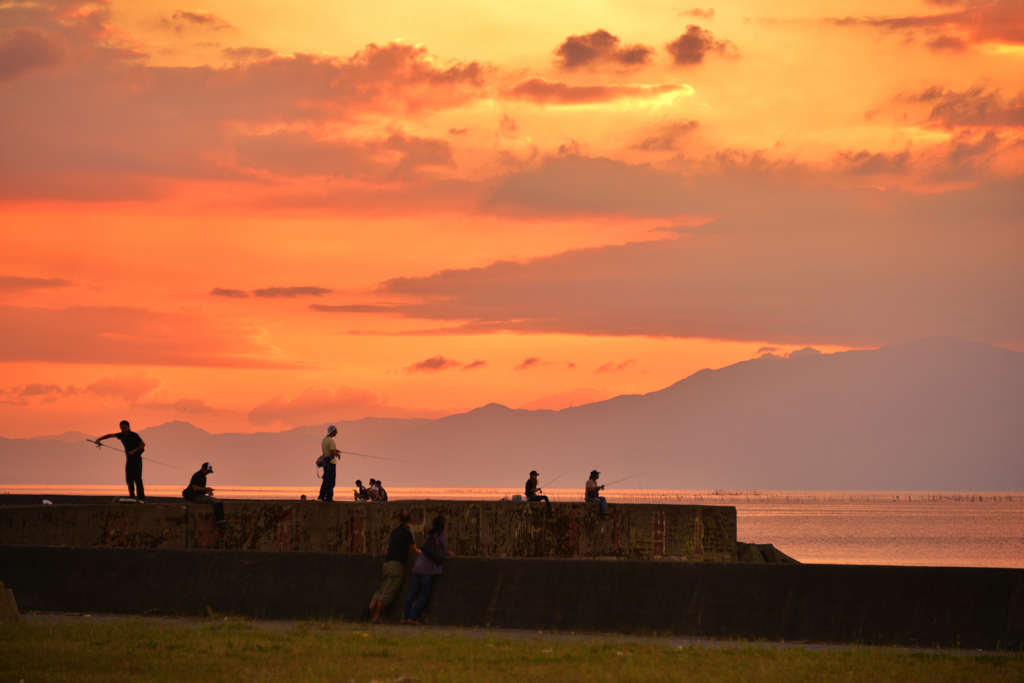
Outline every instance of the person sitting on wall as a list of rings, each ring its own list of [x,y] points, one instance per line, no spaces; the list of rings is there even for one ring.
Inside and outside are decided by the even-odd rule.
[[[539,495],[541,490],[538,486],[538,471],[530,471],[530,477],[525,485],[525,496],[527,501],[532,502],[537,502],[542,501],[546,503],[548,512],[554,512],[548,497],[545,495]]]
[[[379,496],[379,492],[378,485],[376,480],[371,478],[370,481],[370,486],[367,490],[368,497],[371,502],[376,501]]]
[[[364,487],[361,480],[356,480],[355,483],[356,489],[354,492],[356,502],[369,500],[368,490]]]
[[[402,510],[399,517],[399,525],[392,532],[389,539],[388,553],[382,568],[382,580],[380,588],[372,597],[369,607],[372,616],[372,623],[388,623],[381,618],[382,609],[392,603],[400,589],[404,579],[405,564],[410,554],[417,556],[420,552],[415,543],[415,537],[411,527],[412,516],[410,511]]]
[[[218,525],[222,528],[230,528],[225,518],[223,503],[212,495],[214,489],[206,485],[206,476],[213,473],[211,464],[205,461],[199,471],[192,475],[189,485],[182,492],[183,497],[192,503],[212,504]]]
[[[597,480],[601,472],[595,470],[590,473],[590,477],[587,481],[585,487],[585,502],[600,502],[601,518],[603,520],[607,519],[607,502],[605,497],[598,496],[598,492],[604,489],[604,485],[598,485]]]
[[[432,527],[422,545],[420,554],[414,563],[412,587],[403,608],[403,624],[420,625],[419,618],[432,592],[433,580],[442,573],[442,564],[444,557],[452,555],[445,530],[446,522],[444,516],[436,516],[433,521]]]
[[[376,484],[378,489],[378,493],[377,502],[388,502],[388,495],[382,484],[381,480],[377,479]]]

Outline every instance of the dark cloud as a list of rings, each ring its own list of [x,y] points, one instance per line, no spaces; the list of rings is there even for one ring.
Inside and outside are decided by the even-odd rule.
[[[666,45],[666,49],[673,58],[674,63],[678,66],[688,66],[701,64],[707,55],[714,54],[720,56],[736,56],[738,52],[735,45],[731,41],[715,39],[711,32],[696,25],[688,25],[685,32],[674,41]]]
[[[960,3],[940,3],[965,5],[962,10],[928,15],[912,15],[897,17],[872,17],[868,18],[848,17],[829,20],[840,26],[865,26],[877,28],[887,32],[900,31],[913,33],[919,29],[932,36],[941,31],[952,30],[966,34],[969,43],[992,41],[1015,43],[1024,43],[1024,4],[1018,0],[998,0],[994,2]]]
[[[468,132],[468,128],[453,128],[448,129],[448,134],[454,136],[460,136],[465,134]]]
[[[307,132],[281,132],[265,135],[240,137],[235,142],[237,162],[241,165],[289,176],[301,176],[324,175],[375,178],[379,180],[394,180],[407,178],[424,169],[442,167],[454,167],[452,148],[447,141],[394,134],[384,139],[354,142],[342,140],[316,140]]]
[[[487,366],[487,361],[478,359],[471,362],[462,367],[462,370],[465,371],[477,369]]]
[[[963,40],[954,36],[946,36],[944,35],[927,42],[928,47],[934,51],[939,52],[943,51],[956,52],[962,52],[968,47],[967,43]]]
[[[687,10],[679,11],[678,15],[682,17],[692,17],[702,19],[713,19],[715,15],[715,10],[712,8],[703,9],[697,8]]]
[[[336,305],[313,304],[309,306],[314,311],[323,312],[358,313],[388,313],[401,312],[404,308],[400,306],[384,304],[385,305],[371,304],[358,304]]]
[[[602,374],[612,372],[619,372],[625,370],[630,365],[636,362],[636,359],[628,359],[628,360],[618,363],[611,362],[603,364],[595,370],[595,374]]]
[[[160,24],[164,27],[181,33],[191,28],[198,28],[217,31],[235,28],[230,23],[211,13],[194,10],[177,10],[172,16],[160,19]]]
[[[894,154],[880,153],[872,153],[866,150],[862,150],[858,152],[838,152],[835,158],[840,170],[857,175],[888,174],[905,174],[909,169],[910,153],[906,151]]]
[[[24,291],[35,289],[67,287],[72,284],[69,280],[58,278],[44,278],[9,276],[0,276],[0,293],[6,293]]]
[[[683,86],[671,84],[654,85],[573,86],[562,82],[550,81],[540,78],[529,78],[502,92],[506,99],[526,100],[539,104],[577,105],[608,102],[625,99],[651,99],[665,94],[684,90]]]
[[[256,297],[267,298],[292,298],[304,296],[314,296],[318,297],[327,294],[332,293],[334,290],[326,288],[311,286],[293,286],[291,287],[273,287],[254,290],[253,293]]]
[[[80,393],[79,389],[73,386],[67,386],[63,388],[58,385],[50,384],[33,383],[0,390],[0,404],[20,406],[26,406],[36,402],[43,404],[49,404],[55,402],[59,398],[74,395]]]
[[[210,291],[210,294],[214,296],[218,296],[230,298],[247,298],[250,296],[246,291],[234,289],[227,289],[216,287]]]
[[[556,50],[556,62],[562,69],[573,70],[585,67],[590,68],[601,66],[613,66],[621,68],[636,68],[650,63],[654,53],[654,48],[638,44],[622,46],[619,38],[602,29],[600,29],[589,34],[569,36]]]
[[[633,148],[649,151],[672,151],[678,149],[676,145],[679,139],[689,134],[699,126],[699,122],[694,120],[675,122],[661,126],[655,130],[653,135],[644,138],[635,144]]]
[[[808,180],[727,171],[720,175],[675,182],[675,207],[721,216],[700,232],[678,238],[578,250],[525,262],[498,262],[484,268],[442,271],[427,277],[398,278],[381,283],[380,292],[406,297],[405,317],[457,323],[447,333],[511,332],[665,336],[767,341],[777,344],[833,343],[860,347],[939,334],[1019,345],[1024,342],[1024,274],[1017,255],[1023,253],[1024,177],[983,183],[973,189],[922,195],[862,189],[830,189]],[[621,195],[610,200],[624,207],[630,194],[663,178],[651,169],[577,158],[551,160],[555,165],[569,161],[582,171],[564,178],[541,167],[519,199],[552,203],[569,191],[606,200],[618,183]],[[967,164],[985,137],[961,151]],[[638,210],[649,209],[650,195],[637,199]],[[654,200],[671,207],[667,199],[654,195]]]
[[[763,346],[758,349],[757,353],[759,354],[770,353],[774,353],[780,349],[774,346]]]
[[[518,370],[523,370],[538,366],[544,363],[540,357],[530,357],[525,359],[513,369]]]
[[[463,366],[460,362],[437,355],[406,367],[403,371],[408,374],[420,372],[435,372],[459,367]]]
[[[273,57],[276,53],[272,50],[266,48],[252,47],[231,47],[222,49],[221,52],[226,58],[236,62],[245,62],[266,59]]]
[[[1006,127],[1024,127],[1024,90],[1008,102],[999,90],[985,85],[977,85],[963,91],[959,91],[938,87],[933,87],[922,92],[905,95],[906,100],[930,104],[932,108],[927,120],[951,128],[965,126]]]
[[[16,27],[6,36],[0,37],[0,82],[10,80],[34,70],[55,67],[66,61],[70,54],[68,42],[63,36],[32,27]]]

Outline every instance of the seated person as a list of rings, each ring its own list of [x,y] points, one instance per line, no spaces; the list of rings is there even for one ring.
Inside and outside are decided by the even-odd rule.
[[[193,474],[189,484],[182,492],[183,497],[190,502],[212,504],[218,525],[223,528],[231,528],[227,523],[222,502],[212,496],[213,488],[206,486],[206,476],[213,473],[211,464],[207,462],[202,465],[200,470]]]
[[[525,492],[526,500],[532,502],[542,501],[546,503],[549,512],[554,512],[548,497],[540,494],[541,490],[538,486],[538,471],[531,471],[530,476],[525,486]]]
[[[388,502],[388,495],[382,484],[381,480],[378,479],[376,482],[378,493],[377,502]]]
[[[355,484],[357,488],[354,492],[356,502],[369,500],[369,497],[367,489],[363,487],[361,480],[356,480]]]
[[[371,478],[370,481],[370,486],[367,490],[368,496],[370,501],[376,501],[379,495],[379,491],[378,486],[376,480]]]

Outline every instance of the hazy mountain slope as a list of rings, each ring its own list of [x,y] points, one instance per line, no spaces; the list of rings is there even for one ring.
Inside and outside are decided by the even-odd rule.
[[[1024,489],[1024,354],[946,338],[932,338],[865,351],[823,355],[805,350],[787,359],[767,356],[716,370],[703,370],[658,392],[622,397],[556,412],[514,410],[495,404],[436,420],[363,420],[338,424],[341,449],[406,460],[406,465],[347,456],[339,472],[340,484],[376,476],[393,486],[520,486],[530,469],[540,469],[542,482],[569,471],[554,487],[581,487],[590,469],[601,469],[605,482],[645,471],[626,485],[650,488],[839,489]],[[181,473],[146,464],[147,483],[178,483],[207,459],[217,464],[216,480],[225,485],[316,485],[313,463],[324,427],[305,427],[278,434],[209,434],[186,423],[170,423],[142,431],[151,457],[182,466]],[[0,483],[109,483],[119,481],[124,457],[109,450],[101,456],[84,444],[26,440],[0,440]]]

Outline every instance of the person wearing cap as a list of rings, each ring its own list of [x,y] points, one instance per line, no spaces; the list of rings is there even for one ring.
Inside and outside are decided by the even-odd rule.
[[[600,502],[601,518],[603,520],[607,518],[607,502],[605,497],[598,496],[598,492],[604,489],[604,485],[598,485],[597,480],[601,473],[594,469],[590,474],[590,478],[587,481],[585,487],[585,502]]]
[[[142,479],[142,454],[145,449],[145,443],[139,435],[130,429],[130,424],[126,419],[119,422],[120,432],[105,435],[97,438],[94,442],[99,449],[102,441],[111,438],[115,438],[122,442],[126,456],[125,475],[129,493],[129,498],[133,498],[140,503],[146,501]]]
[[[183,497],[191,503],[212,504],[218,525],[223,528],[229,527],[224,512],[223,503],[211,495],[214,489],[206,485],[207,475],[213,473],[212,465],[208,462],[204,462],[200,470],[193,474],[189,484],[182,492]]]
[[[415,535],[411,528],[412,516],[410,510],[401,510],[399,517],[399,524],[391,533],[389,538],[388,553],[382,568],[382,581],[379,590],[374,594],[366,611],[372,618],[372,623],[388,623],[382,620],[382,610],[392,603],[397,595],[404,580],[405,566],[409,555],[418,555],[420,551],[415,542]]]
[[[545,502],[549,512],[554,512],[548,497],[545,495],[539,495],[541,490],[538,486],[538,471],[530,471],[530,477],[525,485],[525,496],[527,501],[532,502]]]
[[[321,444],[323,456],[328,459],[325,466],[318,498],[319,502],[333,502],[334,488],[336,483],[337,465],[340,456],[340,452],[337,448],[333,437],[337,435],[337,429],[333,424],[327,427],[327,436],[323,439]]]

